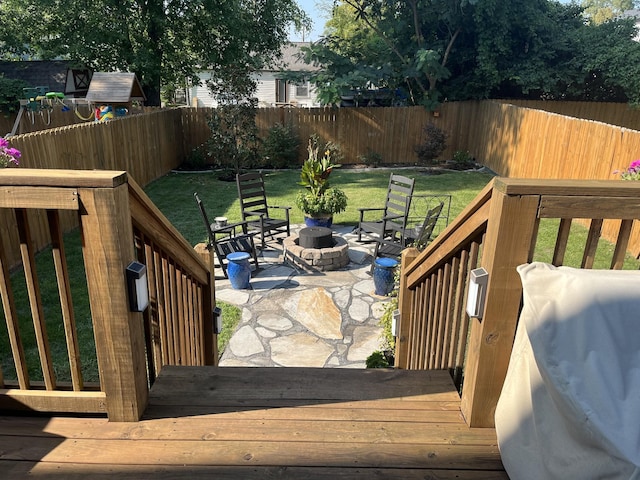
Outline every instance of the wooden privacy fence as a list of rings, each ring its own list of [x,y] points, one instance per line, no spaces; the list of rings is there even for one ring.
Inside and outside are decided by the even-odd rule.
[[[501,176],[513,178],[546,179],[605,180],[620,178],[613,172],[627,168],[629,163],[640,156],[640,132],[588,120],[582,120],[496,102],[471,102],[466,112],[475,127],[457,135],[459,148],[470,150],[486,166]],[[640,231],[634,230],[628,249],[635,257],[640,256]],[[607,238],[614,239],[617,233],[613,224],[606,223],[602,234]]]
[[[373,153],[381,155],[383,164],[416,164],[414,147],[423,140],[423,126],[432,123],[448,133],[448,147],[440,158],[449,160],[457,150],[467,150],[481,163],[501,176],[515,178],[618,179],[613,172],[627,167],[631,161],[640,156],[640,132],[588,120],[582,120],[493,101],[468,101],[442,104],[436,117],[421,107],[355,108],[280,108],[258,109],[257,122],[263,139],[275,122],[290,124],[296,128],[300,138],[299,165],[306,156],[306,141],[312,133],[319,134],[324,140],[340,143],[345,153],[344,164],[362,163],[362,156]],[[33,168],[66,168],[126,170],[143,186],[181,164],[193,149],[205,143],[211,134],[207,122],[211,108],[178,108],[124,118],[105,123],[80,125],[14,137],[11,144],[23,152],[22,166]],[[634,233],[630,243],[630,251],[640,256],[640,235]],[[604,236],[616,235],[605,226]]]
[[[184,155],[182,113],[176,109],[155,112],[123,118],[104,123],[91,123],[72,126],[12,137],[11,145],[22,152],[20,168],[103,170],[125,170],[143,186],[164,175],[182,162]],[[0,234],[6,239],[9,265],[16,265],[20,260],[17,252],[18,238],[14,219],[5,211],[0,211]],[[41,211],[29,216],[35,249],[39,250],[48,244],[45,214]],[[77,226],[77,216],[62,213],[60,219],[62,231],[66,231]]]
[[[602,102],[562,101],[528,100],[502,100],[501,102],[526,108],[545,111],[586,120],[591,120],[617,126],[628,128],[634,130],[640,130],[640,108],[626,103]]]
[[[163,365],[203,365],[216,363],[217,355],[213,330],[213,280],[209,268],[125,172],[12,169],[4,169],[0,174],[0,208],[14,216],[25,280],[25,306],[17,302],[15,282],[7,264],[7,241],[0,237],[0,291],[11,356],[3,357],[0,372],[0,407],[50,412],[106,412],[112,421],[137,421],[146,406],[148,389]],[[130,312],[125,269],[136,258],[147,266],[150,305],[143,314]],[[52,246],[53,278],[41,277],[37,268],[30,218],[38,210],[47,219],[46,228]],[[100,384],[84,383],[78,329],[92,329],[96,348],[87,356],[97,358]],[[66,254],[67,239],[61,231],[59,217],[64,210],[77,216],[82,240],[80,251]],[[89,318],[77,318],[72,286],[86,283],[90,313]],[[68,265],[70,255],[84,263],[84,277],[69,276]],[[63,345],[52,345],[46,331],[64,330]],[[58,298],[43,298],[41,286],[57,284]],[[30,335],[28,326],[33,324],[34,352],[27,353],[24,340]],[[39,368],[28,367],[28,356],[39,357]],[[57,380],[66,370],[71,381]],[[55,315],[54,302],[59,307],[60,315]]]
[[[533,261],[547,261],[555,265],[564,265],[569,245],[582,245],[582,259],[577,268],[592,268],[596,257],[604,255],[611,269],[621,269],[632,230],[637,229],[640,216],[640,182],[600,181],[536,180],[496,178],[477,197],[422,253],[409,249],[403,254],[399,298],[400,319],[398,330],[396,361],[399,368],[416,369],[450,369],[462,390],[462,409],[469,426],[492,427],[495,407],[505,378],[521,303],[522,290],[516,266]],[[465,310],[470,270],[481,266],[489,273],[484,312],[481,320],[469,318]],[[604,220],[616,225],[615,247],[608,254],[599,242]],[[550,222],[555,239],[551,252],[545,252],[539,233],[542,222]],[[580,240],[578,229],[572,229],[572,219],[588,219],[588,233],[585,240]]]

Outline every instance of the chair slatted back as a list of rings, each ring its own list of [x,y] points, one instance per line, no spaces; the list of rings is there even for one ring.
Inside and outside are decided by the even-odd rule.
[[[268,217],[268,206],[266,196],[264,181],[262,174],[256,173],[247,173],[237,176],[237,185],[243,219],[244,220],[250,219],[255,220],[255,214],[264,214],[265,217]]]
[[[386,229],[401,234],[405,229],[415,183],[414,179],[399,175],[392,174],[390,177],[385,206],[385,217],[389,218],[386,224]]]

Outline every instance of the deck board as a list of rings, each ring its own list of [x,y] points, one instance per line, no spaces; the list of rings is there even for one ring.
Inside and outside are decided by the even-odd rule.
[[[139,423],[109,422],[104,418],[0,416],[0,471],[8,474],[5,478],[22,478],[27,474],[43,478],[106,478],[116,475],[120,478],[192,478],[196,476],[214,476],[218,478],[356,478],[508,479],[502,467],[494,429],[468,429],[460,413],[460,400],[447,372],[415,372],[389,369],[371,370],[286,368],[198,367],[165,367],[151,390],[150,403]]]

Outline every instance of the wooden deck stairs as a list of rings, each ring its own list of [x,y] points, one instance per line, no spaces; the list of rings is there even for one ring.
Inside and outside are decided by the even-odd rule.
[[[3,478],[113,478],[125,479],[198,478],[235,479],[296,478],[369,479],[378,478],[425,479],[508,479],[502,467],[494,430],[469,428],[460,414],[460,398],[447,371],[430,371],[281,368],[203,367],[164,367],[151,390],[149,404],[140,422],[109,422],[106,418],[67,416],[0,416],[0,470]]]

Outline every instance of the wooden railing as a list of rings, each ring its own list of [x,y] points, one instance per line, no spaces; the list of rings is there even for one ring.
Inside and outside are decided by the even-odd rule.
[[[396,361],[399,368],[416,369],[449,369],[461,389],[463,413],[470,426],[493,427],[495,407],[505,378],[521,304],[522,290],[516,267],[533,260],[582,268],[593,268],[597,261],[604,268],[619,269],[623,267],[630,235],[640,227],[634,220],[640,219],[640,182],[600,181],[528,180],[497,178],[482,191],[471,205],[459,216],[422,252],[408,250],[403,253],[399,305],[401,315],[398,330]],[[465,310],[470,270],[481,266],[489,273],[484,312],[481,320],[469,318]],[[618,234],[612,245],[599,242],[604,223],[615,223]],[[568,257],[576,245],[580,246],[577,264],[570,264]],[[541,231],[551,232],[552,245],[547,248]],[[572,219],[579,219],[588,226],[575,225]]]
[[[20,272],[10,271],[4,238],[0,238],[0,290],[11,355],[4,358],[0,372],[0,407],[56,412],[106,412],[111,421],[136,421],[146,406],[149,386],[163,365],[196,365],[215,364],[217,356],[213,331],[213,282],[210,268],[162,215],[126,172],[5,169],[0,172],[0,209],[7,209],[15,216],[25,281],[23,306],[16,300],[15,279]],[[125,272],[127,265],[136,258],[147,266],[150,306],[143,314],[130,312]],[[31,217],[46,215],[53,259],[52,278],[40,277],[31,229]],[[84,381],[82,346],[78,341],[80,329],[92,329],[96,350],[87,355],[97,360],[99,384]],[[66,253],[68,241],[60,227],[60,217],[70,212],[78,216],[82,246],[79,252]],[[75,305],[79,303],[72,293],[77,286],[84,284],[90,307],[89,318],[78,318]],[[40,368],[29,366],[25,345],[29,324],[33,324],[34,353],[39,359]],[[71,256],[82,256],[83,277],[68,274]],[[52,345],[47,330],[65,330],[62,345]],[[42,286],[56,284],[59,301],[42,295]],[[57,380],[65,370],[69,370],[67,382]],[[53,302],[59,306],[59,315],[54,314]],[[59,352],[66,350],[67,362]]]

